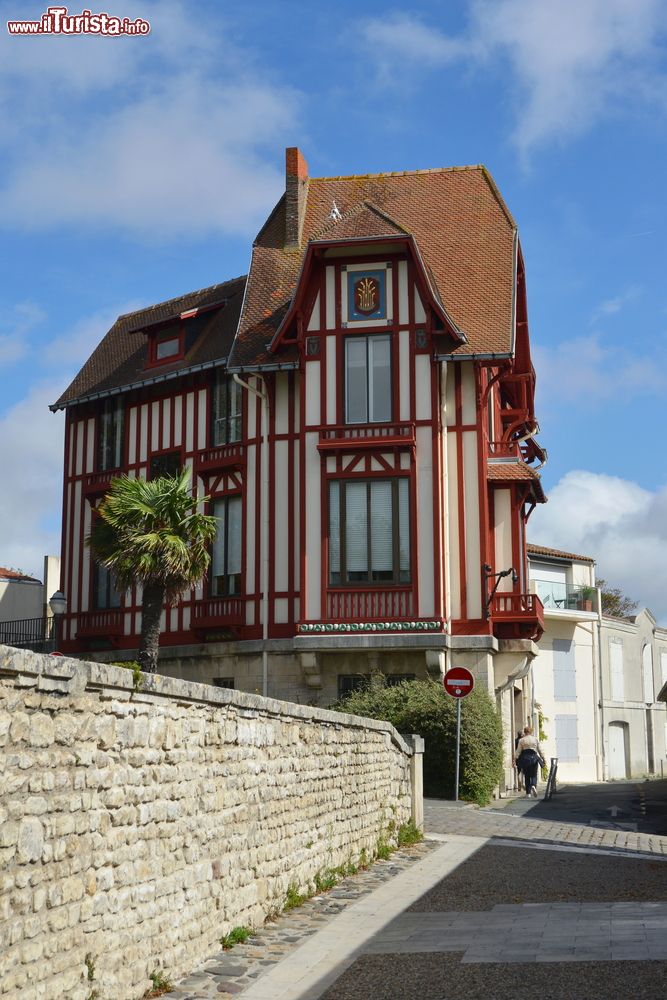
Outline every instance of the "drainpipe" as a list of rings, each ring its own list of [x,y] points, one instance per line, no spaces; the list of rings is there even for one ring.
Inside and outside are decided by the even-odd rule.
[[[446,396],[447,362],[443,360],[440,364],[440,414],[442,438],[443,470],[443,477],[444,481],[443,488],[443,544],[444,566],[443,582],[445,591],[445,614],[447,629],[447,636],[451,635],[451,590],[450,583],[451,577],[449,531],[449,486],[447,413]]]
[[[269,605],[268,601],[269,579],[268,541],[269,513],[268,499],[269,495],[269,462],[268,445],[269,407],[268,392],[264,377],[258,374],[254,376],[264,386],[261,390],[241,379],[238,374],[233,374],[233,380],[262,401],[261,418],[262,427],[261,434],[261,455],[262,471],[261,494],[261,531],[260,544],[261,548],[262,626],[262,695],[268,698],[268,621]]]
[[[597,586],[597,647],[599,698],[598,702],[599,710],[599,726],[601,774],[601,780],[607,780],[607,774],[605,748],[604,705],[602,650],[602,622],[601,599],[601,589]]]

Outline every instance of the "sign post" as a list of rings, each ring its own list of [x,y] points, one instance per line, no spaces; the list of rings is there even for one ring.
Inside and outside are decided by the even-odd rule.
[[[446,693],[457,699],[456,751],[455,762],[455,801],[458,801],[459,793],[460,734],[461,714],[461,699],[470,694],[474,687],[474,678],[471,672],[465,667],[452,667],[444,674],[443,685]]]

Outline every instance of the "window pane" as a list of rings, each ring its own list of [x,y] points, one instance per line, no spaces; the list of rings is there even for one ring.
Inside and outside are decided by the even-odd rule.
[[[158,341],[156,347],[156,358],[159,360],[175,355],[179,353],[180,343],[179,338],[174,338]]]
[[[346,492],[345,501],[346,534],[345,543],[345,550],[347,573],[347,579],[351,582],[368,579],[368,552],[367,483],[347,483],[345,487]]]
[[[399,582],[410,582],[410,528],[409,505],[409,482],[407,478],[401,478],[398,482],[399,510]]]
[[[331,584],[340,584],[340,484],[336,481],[331,481],[329,485],[329,576]]]
[[[95,562],[94,567],[93,596],[93,605],[95,609],[119,608],[121,601],[121,595],[116,589],[113,578],[109,570],[103,565]]]
[[[241,571],[242,541],[241,506],[241,497],[234,497],[229,499],[228,504],[228,542],[227,573],[230,575],[240,575]]]
[[[151,456],[150,461],[150,478],[171,477],[175,476],[181,468],[181,455],[180,451],[175,451]]]
[[[375,481],[370,483],[371,499],[371,575],[373,580],[392,580],[393,574],[392,493],[392,483],[388,481]]]
[[[346,359],[347,423],[364,423],[368,420],[367,393],[367,363],[366,359],[367,343],[367,338],[348,338],[346,342]]]
[[[370,383],[369,420],[373,422],[387,421],[391,420],[391,376],[390,353],[390,337],[383,336],[369,338],[369,365],[371,373]]]
[[[229,380],[229,390],[228,394],[230,398],[229,419],[230,423],[229,434],[229,441],[231,442],[240,440],[241,434],[242,398],[243,391],[240,385],[230,377]]]
[[[212,577],[212,588],[213,596],[220,596],[225,594],[225,563],[226,531],[225,500],[219,500],[213,502],[213,513],[218,521],[217,530],[212,549],[211,573]]]
[[[213,427],[212,431],[213,445],[215,446],[227,443],[227,377],[219,372],[216,372],[216,377],[213,392]]]

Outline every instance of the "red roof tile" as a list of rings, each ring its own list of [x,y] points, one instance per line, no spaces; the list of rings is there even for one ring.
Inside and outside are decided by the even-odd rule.
[[[308,240],[343,239],[406,233],[414,238],[441,302],[468,341],[457,348],[455,354],[509,354],[513,351],[516,226],[485,167],[473,166],[401,173],[309,179],[301,247],[285,249],[285,198],[279,202],[259,234],[254,247],[245,302],[230,362],[233,367],[280,360],[267,354],[267,347],[286,313],[295,290]],[[336,224],[330,217],[334,203],[343,216]]]
[[[489,480],[505,482],[510,481],[529,481],[534,484],[535,496],[539,502],[546,502],[546,497],[544,493],[539,474],[524,462],[489,462],[487,476]]]
[[[527,551],[529,555],[543,556],[574,560],[591,563],[595,563],[595,559],[589,556],[575,554],[530,543],[527,546]]]
[[[229,353],[238,322],[245,285],[245,276],[193,292],[119,317],[67,389],[51,409],[59,409],[88,397],[138,384],[152,376],[185,372],[190,368],[226,358]],[[211,309],[209,321],[185,358],[157,369],[146,370],[147,339],[138,331],[169,320],[188,310],[218,304],[225,308]]]

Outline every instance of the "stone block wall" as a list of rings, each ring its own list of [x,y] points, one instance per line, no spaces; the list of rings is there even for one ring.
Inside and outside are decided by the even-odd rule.
[[[159,676],[146,678],[137,691],[130,670],[35,654],[0,646],[0,997],[87,1000],[96,989],[99,1000],[134,1000],[143,996],[153,969],[180,978],[215,949],[221,936],[237,925],[260,926],[268,914],[281,910],[289,885],[305,889],[317,873],[368,854],[411,814],[411,749],[389,724]],[[94,980],[86,978],[92,962]]]

